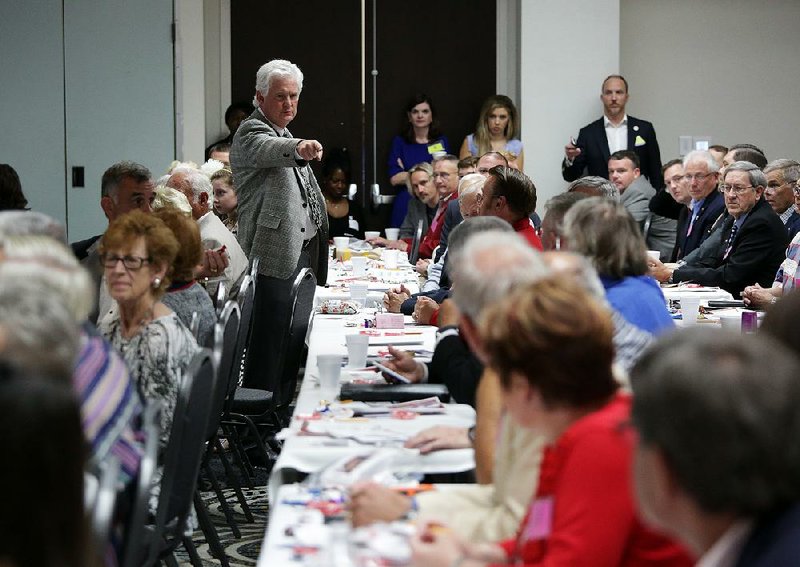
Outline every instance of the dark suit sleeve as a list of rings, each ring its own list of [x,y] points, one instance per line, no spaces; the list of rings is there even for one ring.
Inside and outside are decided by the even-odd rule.
[[[651,184],[657,191],[662,189],[664,185],[663,175],[661,171],[662,165],[660,155],[660,151],[654,127],[649,122],[645,122],[647,127],[642,129],[647,131],[648,138],[644,138],[647,140],[646,148],[642,161],[644,162],[643,173],[647,171],[647,176]],[[668,217],[672,219],[677,217]]]
[[[588,135],[587,134],[587,128],[583,127],[580,131],[575,146],[581,148],[581,153],[576,157],[571,165],[567,165],[566,157],[562,161],[562,176],[565,181],[571,182],[583,176],[587,165],[587,152],[586,148]]]
[[[649,208],[652,213],[671,219],[678,219],[681,212],[686,207],[676,201],[666,189],[657,189],[656,193],[651,199],[649,203]]]
[[[458,336],[447,336],[440,341],[435,349],[433,358],[429,365],[429,382],[445,384],[456,402],[468,404],[475,408],[475,403],[477,387],[483,372],[483,366],[471,352],[464,341]]]
[[[765,219],[760,218],[751,223],[745,223],[737,239],[738,243],[727,260],[717,267],[707,267],[695,264],[687,264],[676,270],[673,277],[675,281],[691,281],[709,286],[719,286],[736,296],[748,285],[758,283],[768,288],[780,263],[780,256],[775,252],[785,245],[785,239],[776,238],[776,234]],[[764,265],[771,257],[778,260],[773,269],[769,268],[765,271],[772,274],[768,281],[758,281],[759,276],[764,272]],[[726,246],[723,239],[720,246]]]
[[[444,222],[440,238],[438,250],[433,261],[437,262],[447,248],[449,235],[450,231],[463,220],[460,211],[457,200],[448,204]]]

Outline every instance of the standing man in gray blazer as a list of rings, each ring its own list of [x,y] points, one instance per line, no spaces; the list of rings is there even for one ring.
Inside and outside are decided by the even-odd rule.
[[[238,237],[244,251],[250,259],[257,256],[260,260],[245,381],[245,386],[270,389],[279,378],[276,373],[281,352],[280,338],[289,316],[289,296],[293,281],[300,269],[310,267],[314,272],[318,285],[324,285],[327,275],[328,225],[324,199],[308,161],[321,159],[323,148],[319,141],[293,138],[287,127],[296,115],[304,76],[297,66],[287,60],[271,60],[258,70],[256,79],[255,110],[240,126],[233,139],[230,158],[238,199],[239,230]]]

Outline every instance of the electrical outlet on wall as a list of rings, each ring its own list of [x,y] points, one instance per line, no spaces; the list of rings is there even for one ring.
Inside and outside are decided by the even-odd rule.
[[[693,139],[693,146],[695,150],[707,150],[712,144],[712,140],[711,136],[695,136]]]

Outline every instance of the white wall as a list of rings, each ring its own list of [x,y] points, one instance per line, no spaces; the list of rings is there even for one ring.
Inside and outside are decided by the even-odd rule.
[[[758,2],[723,0],[621,0],[621,69],[630,83],[631,97],[629,104],[630,113],[652,121],[657,130],[663,162],[678,155],[678,136],[683,135],[711,135],[714,143],[728,145],[744,142],[754,143],[764,149],[769,159],[784,157],[800,160],[800,124],[797,117],[800,85],[800,3],[796,0],[771,0]]]
[[[560,164],[563,157],[563,148],[571,136],[577,136],[579,128],[603,114],[599,97],[602,80],[608,75],[619,71],[619,0],[574,0],[567,2],[556,0],[522,0],[521,5],[521,42],[520,65],[521,93],[519,104],[522,117],[525,154],[525,171],[536,183],[538,198],[537,211],[543,215],[546,199],[563,191],[566,185],[561,176]]]
[[[205,65],[204,8],[203,3],[190,0],[175,0],[176,41],[175,46],[176,158],[183,161],[192,161],[199,164],[203,163],[204,159],[206,128],[205,124],[206,90]]]

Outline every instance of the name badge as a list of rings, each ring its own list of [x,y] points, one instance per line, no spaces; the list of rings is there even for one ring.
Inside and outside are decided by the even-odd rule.
[[[524,529],[522,535],[522,539],[528,541],[545,539],[549,537],[552,531],[554,501],[554,497],[545,497],[534,500]]]
[[[439,152],[443,152],[446,150],[441,142],[437,142],[432,144],[428,145],[428,153],[432,155],[435,153]]]

